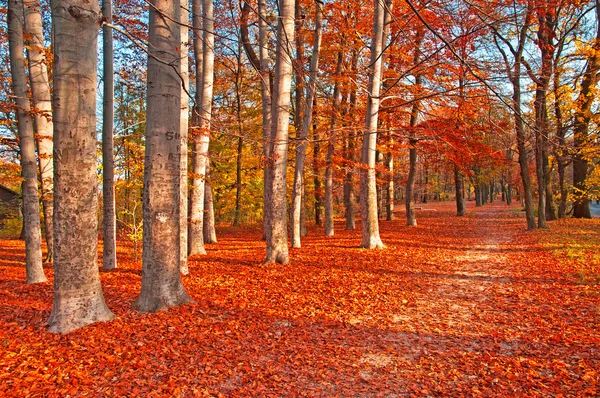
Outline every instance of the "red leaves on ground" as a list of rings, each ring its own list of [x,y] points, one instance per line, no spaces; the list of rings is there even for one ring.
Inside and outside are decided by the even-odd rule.
[[[140,265],[131,263],[131,249],[119,247],[119,270],[100,273],[107,302],[118,318],[112,322],[93,325],[62,337],[45,332],[52,301],[52,283],[30,286],[24,284],[23,249],[20,241],[0,241],[0,396],[8,396],[372,396],[593,396],[598,394],[600,298],[597,280],[582,279],[578,254],[557,252],[559,238],[546,231],[526,233],[521,216],[499,204],[471,210],[465,218],[454,217],[452,204],[432,204],[419,214],[419,227],[404,227],[404,220],[381,223],[382,237],[388,248],[380,251],[359,250],[360,232],[339,230],[334,238],[321,238],[322,230],[312,230],[300,249],[293,249],[291,266],[263,265],[264,247],[259,231],[223,230],[217,245],[208,246],[208,255],[190,258],[190,274],[183,282],[197,303],[154,314],[139,314],[132,308],[140,287]],[[597,255],[585,271],[598,266]],[[570,231],[574,225],[553,224]],[[593,230],[598,231],[598,222],[592,220]]]

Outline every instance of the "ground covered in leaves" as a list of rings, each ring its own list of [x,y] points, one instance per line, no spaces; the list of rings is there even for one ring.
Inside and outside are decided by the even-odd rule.
[[[208,255],[191,258],[189,275],[183,281],[197,303],[154,314],[140,314],[132,307],[140,288],[141,265],[133,262],[130,247],[119,247],[119,270],[100,273],[107,303],[118,318],[112,322],[93,325],[64,336],[46,333],[46,323],[51,309],[52,284],[25,286],[23,243],[16,240],[0,240],[0,397],[130,396],[291,396],[359,397],[450,396],[596,396],[600,393],[600,224],[598,220],[569,220],[550,223],[550,230],[525,232],[523,214],[500,203],[470,209],[464,218],[455,217],[452,203],[426,205],[418,214],[419,227],[407,228],[400,212],[398,221],[381,222],[382,238],[388,249],[377,251],[359,249],[360,231],[344,231],[339,223],[335,238],[323,238],[321,231],[313,228],[300,249],[291,250],[292,265],[263,265],[264,247],[259,230],[221,230],[219,243],[208,246]]]

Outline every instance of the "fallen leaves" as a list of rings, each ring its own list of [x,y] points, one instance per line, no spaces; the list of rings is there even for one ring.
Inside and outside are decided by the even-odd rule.
[[[600,361],[599,345],[600,299],[598,284],[589,278],[582,280],[577,271],[583,269],[587,276],[598,271],[597,247],[587,246],[581,251],[563,238],[573,228],[583,228],[581,236],[589,237],[599,230],[597,220],[583,226],[572,221],[551,224],[551,231],[523,232],[523,221],[499,204],[471,210],[465,218],[455,218],[451,204],[434,204],[438,212],[422,212],[418,227],[405,227],[401,217],[395,222],[381,222],[382,237],[388,248],[380,251],[361,250],[359,232],[338,230],[334,238],[323,238],[321,230],[311,230],[301,249],[291,249],[292,265],[263,265],[264,247],[259,231],[223,230],[218,244],[207,246],[208,255],[190,258],[190,274],[183,281],[197,303],[152,314],[140,314],[132,308],[140,286],[140,265],[132,262],[132,248],[119,246],[119,270],[100,273],[107,303],[118,318],[112,322],[96,324],[62,337],[45,332],[52,301],[52,283],[33,286],[24,285],[23,248],[21,241],[0,241],[0,390],[1,396],[183,396],[328,396],[594,396],[598,394]]]

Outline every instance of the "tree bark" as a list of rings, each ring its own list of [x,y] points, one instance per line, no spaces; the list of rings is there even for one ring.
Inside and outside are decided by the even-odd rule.
[[[182,284],[181,276],[180,233],[181,222],[180,213],[181,151],[181,103],[182,83],[180,75],[180,53],[175,51],[181,44],[180,9],[180,0],[152,0],[149,17],[149,45],[147,97],[146,144],[144,176],[143,228],[142,287],[135,306],[142,312],[152,312],[192,301]]]
[[[318,226],[323,226],[323,198],[321,188],[322,187],[320,162],[319,160],[321,149],[321,143],[320,141],[321,137],[318,130],[318,126],[316,122],[317,103],[317,99],[315,96],[313,107],[313,126],[312,130],[313,136],[313,173],[314,195],[314,210],[315,224]]]
[[[180,4],[180,36],[181,42],[180,46],[181,58],[180,66],[181,90],[180,133],[180,200],[179,204],[180,208],[180,271],[184,276],[189,274],[187,250],[188,246],[188,138],[189,116],[189,93],[190,91],[188,51],[189,33],[189,10],[187,4]]]
[[[335,79],[332,104],[332,112],[328,140],[328,146],[326,155],[325,172],[325,194],[324,213],[325,217],[324,228],[324,232],[325,236],[334,236],[334,220],[333,197],[333,158],[337,137],[336,129],[337,127],[337,119],[340,103],[340,78],[342,73],[343,63],[343,53],[341,49],[338,53],[334,80]],[[342,43],[342,48],[345,46]]]
[[[99,3],[82,0],[54,0],[52,6],[52,17],[55,37],[54,48],[55,53],[53,70],[54,80],[54,183],[54,298],[52,311],[49,320],[49,332],[66,333],[94,322],[112,320],[114,316],[105,304],[99,277],[97,245],[97,214],[98,208],[96,164],[96,122],[97,44],[100,16]]]
[[[103,109],[102,142],[103,188],[103,270],[111,270],[117,268],[116,251],[116,219],[114,173],[114,145],[113,141],[114,119],[114,86],[113,45],[112,28],[103,24]],[[107,23],[112,23],[112,0],[102,0],[102,17]]]
[[[356,132],[353,125],[348,136],[348,157],[347,159],[349,164],[346,172],[344,188],[346,230],[355,230],[355,193],[354,184],[355,168],[358,161],[355,151],[356,141]],[[350,89],[349,100],[349,107],[348,114],[353,116],[355,114],[357,99],[356,90],[356,86],[352,85]],[[352,51],[351,61],[352,67],[352,76],[356,76],[358,69],[358,52],[356,49]]]
[[[407,226],[417,226],[417,222],[415,212],[415,184],[417,168],[417,141],[415,137],[414,131],[410,131],[409,146],[409,170],[405,192],[406,192],[405,201],[405,208],[406,212]],[[415,38],[415,50],[413,62],[413,67],[418,68],[421,61],[421,46],[424,36],[424,30],[421,28],[417,30]],[[420,101],[416,100],[413,104],[409,121],[411,130],[417,126],[421,105]],[[417,91],[420,89],[423,79],[423,74],[417,70],[415,77],[415,82],[414,86]]]
[[[454,168],[455,191],[456,195],[457,216],[464,216],[466,210],[466,206],[464,190],[464,179],[463,175],[461,171],[455,163]]]
[[[292,242],[292,247],[297,248],[301,247],[301,238],[302,234],[301,221],[301,217],[302,209],[304,204],[302,200],[304,191],[304,173],[308,132],[309,132],[312,120],[313,100],[315,93],[319,61],[319,53],[321,44],[322,20],[322,12],[320,4],[316,2],[314,39],[309,74],[309,81],[306,90],[306,105],[302,117],[302,121],[297,140],[294,180],[294,184],[292,194],[292,218],[291,222]]]
[[[375,169],[378,121],[378,115],[380,98],[382,66],[384,15],[384,6],[382,0],[374,0],[375,11],[374,15],[373,34],[371,46],[371,58],[369,74],[369,84],[368,91],[369,97],[366,112],[361,161],[362,165],[360,173],[360,202],[362,229],[362,240],[361,247],[371,249],[384,248],[379,233],[377,206],[377,198],[376,173]]]
[[[576,198],[573,204],[573,218],[591,218],[589,199],[587,195],[588,188],[587,181],[589,170],[589,165],[588,156],[585,151],[590,144],[589,131],[589,124],[593,115],[592,110],[592,105],[596,98],[592,93],[598,82],[599,78],[598,74],[600,70],[600,1],[596,0],[596,17],[597,27],[596,36],[592,47],[585,72],[581,84],[581,88],[576,102],[579,106],[574,115],[574,149],[575,153],[573,159],[573,190]]]
[[[23,182],[22,187],[23,226],[25,245],[25,253],[26,283],[30,284],[46,282],[42,264],[41,235],[41,228],[35,148],[35,141],[33,129],[33,120],[30,113],[31,108],[27,93],[27,84],[25,70],[25,64],[23,44],[23,3],[19,0],[9,0],[7,21],[8,27],[10,67],[12,80],[12,86],[15,97],[20,152]]]
[[[271,218],[267,224],[266,243],[266,256],[265,263],[278,263],[285,264],[289,263],[287,228],[286,185],[286,179],[288,144],[289,112],[291,97],[292,63],[291,55],[293,51],[292,45],[294,38],[294,18],[295,0],[281,0],[279,4],[279,14],[277,30],[278,40],[277,44],[272,111],[273,122],[272,127],[272,190],[271,202],[264,205],[271,207],[270,212]]]
[[[53,149],[53,129],[50,87],[44,47],[42,18],[39,0],[23,0],[25,21],[24,28],[26,36],[28,62],[32,96],[33,107],[39,111],[34,114],[35,129],[38,137],[37,145],[44,220],[45,239],[47,246],[47,255],[44,261],[52,261],[53,253],[53,169],[52,159]]]
[[[210,161],[207,165],[207,169],[206,172],[207,178],[205,182],[204,210],[203,229],[203,238],[205,244],[212,244],[217,243],[216,229],[215,226],[214,205],[213,200],[214,200],[211,180],[210,175]]]
[[[189,255],[205,254],[203,231],[204,205],[206,170],[208,162],[208,153],[210,138],[214,73],[214,33],[213,0],[203,0],[202,4],[203,46],[202,83],[202,91],[198,117],[201,127],[198,135],[194,137],[194,154],[193,161],[194,165],[191,198],[191,214],[189,234],[188,238],[189,244]]]

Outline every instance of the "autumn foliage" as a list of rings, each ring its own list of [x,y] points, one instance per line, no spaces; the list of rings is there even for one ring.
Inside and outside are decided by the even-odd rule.
[[[599,391],[600,298],[599,293],[598,220],[566,220],[553,223],[553,230],[525,232],[519,209],[501,204],[472,208],[470,201],[466,217],[455,217],[452,203],[430,204],[419,210],[419,227],[406,227],[403,220],[381,223],[381,233],[388,249],[375,251],[359,249],[360,233],[339,228],[336,238],[325,238],[315,229],[305,239],[302,248],[291,250],[292,266],[261,264],[265,253],[260,231],[252,229],[223,229],[217,245],[207,245],[207,255],[192,257],[184,284],[196,303],[153,314],[141,314],[132,307],[140,288],[141,265],[133,261],[132,247],[119,245],[119,269],[100,273],[107,304],[118,318],[112,322],[95,324],[62,336],[45,332],[52,301],[52,282],[29,286],[24,283],[24,249],[21,240],[0,240],[0,397],[130,396],[340,396],[598,396]],[[52,269],[45,269],[51,282],[53,277]]]

